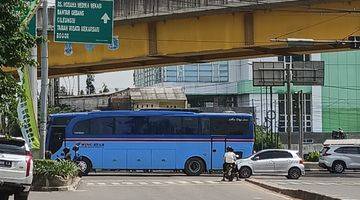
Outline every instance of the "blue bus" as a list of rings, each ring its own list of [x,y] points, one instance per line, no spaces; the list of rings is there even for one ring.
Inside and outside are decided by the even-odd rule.
[[[63,158],[63,149],[66,147],[70,149],[75,145],[79,145],[80,167],[85,175],[92,170],[182,170],[188,175],[198,175],[207,171],[222,169],[223,157],[227,146],[231,146],[237,154],[243,157],[251,156],[253,150],[254,136],[253,116],[249,114],[223,113],[203,113],[183,111],[148,110],[139,111],[101,111],[78,113],[55,114],[50,116],[48,127],[47,144],[47,150],[52,153],[52,159]]]

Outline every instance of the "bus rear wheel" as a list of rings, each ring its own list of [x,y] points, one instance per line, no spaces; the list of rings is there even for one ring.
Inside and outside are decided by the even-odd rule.
[[[198,176],[205,171],[205,165],[204,161],[200,158],[196,157],[191,157],[193,158],[188,159],[185,164],[185,168],[184,171],[187,175],[192,176]]]

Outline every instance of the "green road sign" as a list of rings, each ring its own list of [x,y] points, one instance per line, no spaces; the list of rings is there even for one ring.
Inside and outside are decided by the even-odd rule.
[[[30,21],[28,25],[28,30],[27,30],[31,35],[36,36],[36,15],[34,15]]]
[[[55,5],[55,17],[54,38],[55,42],[87,43],[97,43],[110,44],[112,40],[113,26],[113,0],[56,0]]]

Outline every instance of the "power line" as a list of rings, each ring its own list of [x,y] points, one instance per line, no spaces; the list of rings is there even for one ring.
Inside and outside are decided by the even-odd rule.
[[[348,15],[350,13],[346,13],[338,16],[332,17],[332,18],[321,21],[307,26],[303,26],[298,28],[294,30],[280,35],[274,38],[276,39],[286,36],[287,36],[291,34],[305,30],[319,25],[328,22],[341,18]]]

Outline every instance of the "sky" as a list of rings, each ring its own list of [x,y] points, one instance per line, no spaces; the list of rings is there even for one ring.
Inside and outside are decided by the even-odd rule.
[[[115,88],[118,88],[120,90],[125,89],[129,87],[133,87],[133,72],[134,71],[131,70],[127,71],[113,72],[109,73],[95,74],[95,79],[94,84],[96,92],[97,94],[102,88],[103,84],[107,85],[108,89],[111,91],[115,91]],[[69,92],[75,95],[77,94],[77,76],[73,76],[69,77],[64,77],[60,78],[60,85],[66,87],[68,91]],[[86,83],[86,75],[82,75],[81,77],[80,75],[80,90],[83,90],[85,93]]]

